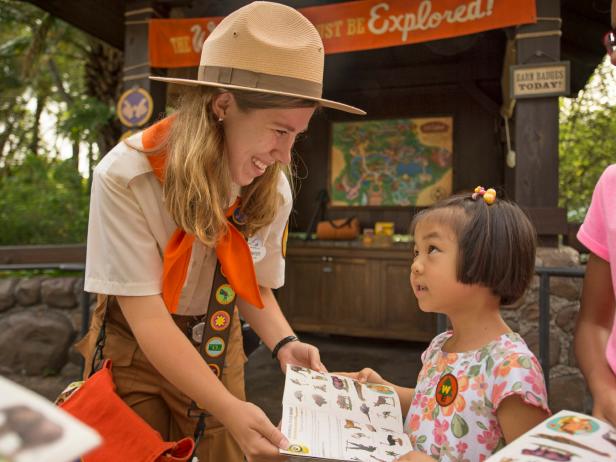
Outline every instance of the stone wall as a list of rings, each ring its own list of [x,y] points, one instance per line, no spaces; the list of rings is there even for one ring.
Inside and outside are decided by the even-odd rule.
[[[83,283],[81,278],[52,278],[37,277],[29,279],[0,279],[0,373],[50,398],[54,398],[68,383],[80,376],[81,358],[72,347],[81,327],[81,312],[80,305]],[[572,343],[574,327],[578,311],[582,279],[552,277],[551,281],[550,362],[550,406],[554,412],[564,408],[589,412],[591,408],[590,396],[575,360]],[[539,278],[535,277],[526,295],[515,305],[503,307],[503,316],[513,330],[520,332],[533,351],[538,355],[539,345],[538,327],[539,311]],[[579,265],[579,254],[569,246],[557,248],[539,248],[537,258],[537,266],[566,267]]]
[[[81,357],[72,346],[80,332],[82,315],[80,304],[82,297],[83,279],[72,277],[49,278],[45,277],[11,278],[0,279],[0,374],[53,400],[66,385],[80,376],[81,366]]]
[[[575,410],[589,413],[592,407],[591,398],[583,377],[577,365],[573,349],[573,334],[580,305],[582,278],[575,278],[550,277],[550,331],[549,350],[550,361],[549,404],[553,412],[563,409]],[[515,305],[503,307],[502,312],[504,318],[512,329],[520,333],[535,354],[539,356],[539,337],[538,333],[539,309],[539,277],[535,276],[531,285],[525,296]],[[550,267],[568,267],[579,266],[579,253],[571,247],[562,246],[558,248],[538,248],[536,265]]]

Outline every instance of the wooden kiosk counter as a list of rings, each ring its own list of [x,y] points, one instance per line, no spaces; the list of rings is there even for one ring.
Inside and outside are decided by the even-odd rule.
[[[429,341],[436,332],[436,315],[420,312],[409,282],[411,259],[411,248],[409,243],[396,243],[389,247],[375,247],[363,246],[361,241],[305,241],[291,238],[288,243],[286,260],[287,264],[285,285],[277,291],[277,297],[287,317],[294,329],[300,331],[418,341]]]

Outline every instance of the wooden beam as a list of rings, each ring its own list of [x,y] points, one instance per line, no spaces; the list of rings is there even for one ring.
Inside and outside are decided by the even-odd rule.
[[[538,235],[567,235],[568,231],[568,227],[566,209],[561,207],[524,207],[523,209],[527,214],[529,218],[535,227]]]
[[[506,167],[505,180],[507,195],[515,200],[521,207],[558,207],[558,138],[559,134],[558,117],[559,112],[558,97],[548,97],[517,100],[514,121],[514,148],[517,154],[515,168]],[[551,62],[560,60],[560,48],[559,25],[555,20],[517,28],[517,35],[542,31],[554,31],[553,35],[530,38],[518,38],[517,43],[517,64]],[[560,18],[560,9],[559,0],[537,0],[537,13],[539,17]]]
[[[162,18],[167,12],[156,8],[156,2],[152,0],[126,0],[124,16],[126,17],[125,28],[125,40],[123,86],[124,91],[136,88],[144,90],[150,94],[153,100],[153,110],[149,120],[145,121],[145,125],[136,128],[123,126],[123,131],[140,129],[159,119],[161,115],[165,113],[166,105],[166,83],[149,80],[149,75],[157,75],[162,76],[166,75],[166,71],[159,68],[155,74],[152,70],[149,60],[148,31],[149,31],[148,22],[150,18]]]
[[[35,264],[58,263],[84,263],[86,255],[86,244],[79,244],[77,245],[44,245],[22,246],[0,246],[0,264]]]
[[[342,91],[359,90],[370,88],[388,89],[395,88],[405,88],[417,86],[456,84],[462,81],[470,81],[501,80],[501,66],[490,66],[482,65],[474,61],[465,61],[457,63],[412,65],[390,68],[376,68],[357,70],[352,71],[352,79],[341,79],[336,77],[337,72],[334,66],[330,70],[326,64],[325,87],[325,92],[330,94]]]
[[[26,0],[51,14],[120,50],[124,50],[124,0],[80,0],[76,1],[58,0]]]

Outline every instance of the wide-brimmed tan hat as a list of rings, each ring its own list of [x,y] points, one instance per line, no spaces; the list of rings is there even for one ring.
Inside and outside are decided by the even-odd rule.
[[[324,48],[319,33],[311,22],[296,10],[288,6],[271,2],[257,1],[238,9],[224,18],[204,42],[201,57],[197,80],[150,76],[152,80],[188,85],[201,85],[282,95],[316,101],[323,106],[355,114],[366,114],[362,109],[322,98],[324,58]]]

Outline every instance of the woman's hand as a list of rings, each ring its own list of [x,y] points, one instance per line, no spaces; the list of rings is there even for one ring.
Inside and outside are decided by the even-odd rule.
[[[337,374],[349,377],[361,383],[367,383],[384,384],[391,385],[387,381],[382,378],[377,372],[370,368],[365,368],[357,372],[337,372]]]
[[[395,459],[396,462],[433,462],[436,460],[424,453],[419,451],[412,451],[400,457]]]
[[[283,346],[278,352],[277,358],[278,358],[283,373],[286,372],[286,368],[287,364],[305,367],[321,372],[327,372],[327,370],[320,360],[320,355],[319,351],[315,346],[299,341],[293,341]]]
[[[282,462],[288,458],[279,454],[278,448],[287,449],[290,443],[278,428],[273,425],[262,410],[254,404],[236,399],[220,421],[228,429],[240,447],[248,462]]]

